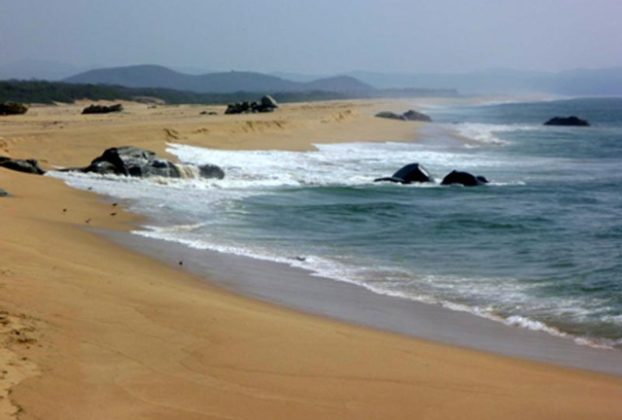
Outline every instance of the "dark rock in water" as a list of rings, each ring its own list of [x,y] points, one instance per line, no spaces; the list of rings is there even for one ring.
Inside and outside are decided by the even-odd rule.
[[[119,112],[123,111],[123,106],[120,104],[110,105],[112,106],[96,105],[94,104],[87,107],[82,110],[82,114],[103,114],[108,113]]]
[[[198,167],[201,178],[209,178],[224,179],[225,175],[224,171],[216,165],[206,164]]]
[[[225,114],[259,113],[272,112],[279,107],[277,103],[271,96],[267,95],[261,98],[259,102],[251,102],[247,101],[230,104],[227,107]]]
[[[116,148],[110,148],[104,151],[102,155],[92,161],[90,165],[84,168],[70,168],[62,170],[66,172],[77,171],[87,173],[95,173],[105,175],[122,175],[136,177],[151,177],[155,176],[173,178],[186,177],[188,173],[184,165],[178,165],[168,160],[164,159],[158,158],[154,152],[148,150],[130,146],[124,146]],[[215,178],[222,179],[225,175],[222,169],[215,165],[203,165],[198,168],[199,176],[207,178]]]
[[[19,115],[24,114],[28,111],[28,107],[20,103],[10,102],[6,102],[4,103],[0,103],[0,115]]]
[[[428,182],[432,182],[432,178],[424,167],[418,163],[412,163],[403,167],[396,172],[390,177],[379,178],[374,180],[374,182],[381,182],[385,181],[406,184],[408,184],[416,182],[421,183]]]
[[[402,115],[406,120],[411,121],[419,121],[430,122],[433,120],[427,115],[413,110],[409,110]]]
[[[0,197],[5,197],[9,195],[9,193],[5,190],[1,188],[0,189]]]
[[[39,166],[37,161],[33,159],[13,159],[6,157],[0,157],[0,167],[12,170],[21,172],[42,175],[46,172]]]
[[[576,116],[571,116],[567,117],[556,117],[552,118],[543,124],[545,125],[550,126],[590,126],[589,122],[580,118]]]
[[[397,120],[408,121],[417,121],[430,122],[433,120],[428,115],[418,112],[414,110],[410,110],[402,114],[399,114],[392,112],[385,111],[377,113],[375,116],[381,118],[393,119]]]
[[[443,185],[460,184],[466,186],[475,186],[482,185],[488,183],[488,181],[485,177],[481,176],[476,176],[471,174],[467,172],[455,171],[455,170],[450,173],[444,177],[441,183]]]

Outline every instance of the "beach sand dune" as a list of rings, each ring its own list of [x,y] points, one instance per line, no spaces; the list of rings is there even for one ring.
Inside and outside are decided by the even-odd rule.
[[[3,225],[0,241],[0,371],[0,417],[27,419],[408,419],[528,419],[622,419],[622,378],[496,356],[353,326],[239,297],[210,285],[183,270],[121,248],[96,233],[96,229],[128,230],[141,219],[91,193],[71,189],[56,179],[0,170],[0,186],[13,195],[0,200]],[[404,109],[404,103],[350,103],[292,104],[274,114],[227,117],[197,115],[204,107],[160,107],[155,109],[131,104],[123,115],[88,118],[76,114],[81,105],[33,108],[33,115],[2,120],[2,135],[12,156],[40,158],[48,167],[85,164],[107,147],[131,144],[163,152],[170,133],[180,142],[215,147],[309,149],[312,142],[358,140],[414,139],[417,125],[372,118],[376,109]],[[11,338],[12,330],[22,331],[28,342],[20,343]]]

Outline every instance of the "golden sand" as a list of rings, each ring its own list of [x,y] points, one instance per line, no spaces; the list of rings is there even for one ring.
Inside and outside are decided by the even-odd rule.
[[[57,179],[0,170],[0,185],[14,196],[0,199],[2,234],[0,240],[0,418],[41,419],[431,419],[622,419],[622,379],[466,350],[331,321],[233,295],[180,270],[116,246],[84,227],[126,230],[140,220],[94,194],[70,189]],[[167,141],[234,149],[268,148],[298,150],[310,149],[312,143],[346,141],[413,140],[417,124],[375,119],[372,115],[382,109],[405,111],[409,103],[345,102],[288,105],[274,114],[235,116],[211,116],[198,114],[213,107],[180,106],[150,108],[146,105],[126,104],[127,112],[120,115],[80,116],[80,106],[36,107],[24,116],[0,118],[0,154],[39,158],[45,166],[85,165],[107,147],[130,144],[164,153]]]

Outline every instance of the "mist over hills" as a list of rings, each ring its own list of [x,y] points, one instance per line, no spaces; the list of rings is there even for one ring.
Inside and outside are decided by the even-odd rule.
[[[474,72],[456,73],[420,73],[416,74],[400,73],[366,72],[352,72],[347,74],[381,89],[398,88],[417,86],[431,89],[438,88],[453,88],[464,94],[514,94],[543,93],[578,96],[618,96],[622,95],[622,67],[615,67],[606,69],[581,69],[564,71],[556,73],[533,71],[523,71],[511,69],[492,69]]]
[[[581,69],[558,72],[524,71],[503,68],[461,73],[402,73],[355,71],[338,76],[303,74],[288,72],[263,73],[240,71],[202,73],[197,69],[183,71],[157,65],[141,65],[95,69],[86,71],[82,68],[58,62],[38,60],[23,60],[0,66],[0,79],[7,79],[63,81],[69,83],[114,85],[135,88],[161,88],[200,93],[223,94],[237,92],[297,92],[320,91],[354,94],[371,93],[378,95],[384,92],[394,96],[402,89],[402,94],[429,89],[455,90],[463,94],[523,94],[540,93],[579,96],[622,96],[622,67],[602,69]]]
[[[58,61],[31,59],[27,59],[4,63],[0,63],[0,80],[16,79],[27,80],[31,79],[55,81],[60,80],[87,69]]]
[[[351,76],[343,76],[331,77],[305,82],[299,82],[261,73],[236,71],[211,73],[199,75],[191,75],[172,70],[166,67],[154,65],[131,66],[91,70],[66,78],[63,82],[85,84],[85,83],[115,85],[137,88],[155,87],[202,93],[227,93],[240,91],[249,92],[295,92],[319,90],[337,92],[358,92],[374,90],[373,87],[358,80]]]
[[[603,69],[582,69],[565,71],[557,73],[506,69],[493,69],[475,72],[457,73],[421,73],[415,74],[353,71],[345,75],[323,77],[291,73],[278,73],[273,75],[251,72],[222,72],[199,75],[189,75],[160,66],[144,65],[93,70],[67,78],[65,82],[74,83],[113,84],[131,87],[159,87],[203,93],[227,93],[239,91],[258,92],[276,92],[327,91],[345,93],[358,93],[379,90],[421,89],[453,89],[463,94],[524,94],[541,93],[578,96],[583,95],[609,96],[622,95],[622,67]]]

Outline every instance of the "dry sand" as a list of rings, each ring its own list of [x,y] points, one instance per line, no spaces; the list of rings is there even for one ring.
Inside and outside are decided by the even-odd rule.
[[[326,320],[236,296],[209,285],[185,272],[118,247],[84,227],[125,230],[140,220],[92,194],[71,189],[55,179],[0,170],[0,186],[14,195],[0,200],[2,231],[0,242],[0,418],[43,419],[396,419],[488,419],[622,418],[622,382],[620,378],[555,367],[446,346]],[[377,109],[406,110],[408,103],[337,102],[291,105],[271,115],[219,116],[197,115],[207,107],[157,107],[129,104],[124,115],[78,116],[80,105],[34,108],[25,116],[0,118],[0,154],[39,158],[46,165],[84,165],[108,146],[131,144],[163,152],[167,141],[227,148],[254,148],[309,149],[314,142],[360,140],[412,140],[418,125],[372,118]]]

